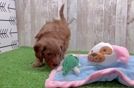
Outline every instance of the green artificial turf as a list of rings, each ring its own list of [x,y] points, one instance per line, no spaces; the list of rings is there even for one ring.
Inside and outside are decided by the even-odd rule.
[[[32,49],[33,48],[26,47],[22,47],[15,50],[8,52],[0,54],[0,88],[44,88],[44,83],[46,79],[47,79],[50,72],[50,69],[46,66],[39,68],[32,68],[32,64],[34,60],[34,53]],[[80,87],[81,88],[129,88],[127,87],[122,85],[115,80],[111,82],[98,82],[90,84]],[[78,53],[87,53],[85,52],[77,52]],[[71,52],[71,53],[75,53],[75,52]]]

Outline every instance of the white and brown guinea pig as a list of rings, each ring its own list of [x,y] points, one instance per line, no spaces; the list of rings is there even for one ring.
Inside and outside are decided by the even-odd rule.
[[[96,45],[89,51],[88,56],[88,60],[94,65],[108,66],[112,66],[114,64],[118,62],[127,63],[128,61],[129,55],[128,50],[124,47],[113,45],[112,45],[108,43],[100,42],[100,43]]]

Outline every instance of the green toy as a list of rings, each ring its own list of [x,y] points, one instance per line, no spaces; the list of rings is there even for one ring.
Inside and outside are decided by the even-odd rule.
[[[77,73],[77,76],[80,72],[79,67],[80,63],[79,65],[79,60],[76,56],[72,55],[67,55],[69,56],[66,56],[63,62],[62,66],[63,68],[62,67],[63,74],[64,76],[68,74],[70,71],[74,71],[76,75]]]

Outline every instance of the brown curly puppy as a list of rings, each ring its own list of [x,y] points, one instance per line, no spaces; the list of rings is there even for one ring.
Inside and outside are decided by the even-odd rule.
[[[58,20],[53,20],[52,22],[48,22],[44,25],[36,36],[35,39],[36,37],[36,42],[34,46],[34,48],[36,59],[35,63],[32,65],[35,67],[39,67],[43,65],[45,60],[45,64],[46,62],[51,69],[52,69],[58,66],[63,58],[64,58],[65,53],[68,47],[70,38],[70,31],[68,27],[68,24],[65,18],[63,13],[64,5],[62,5],[62,6],[59,13],[60,14],[60,18],[62,19]]]

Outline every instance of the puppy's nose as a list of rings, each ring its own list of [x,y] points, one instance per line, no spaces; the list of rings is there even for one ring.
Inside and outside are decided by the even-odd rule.
[[[97,53],[93,53],[91,54],[93,57],[97,56]]]
[[[57,64],[53,64],[53,67],[57,67],[59,65]]]

